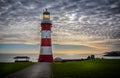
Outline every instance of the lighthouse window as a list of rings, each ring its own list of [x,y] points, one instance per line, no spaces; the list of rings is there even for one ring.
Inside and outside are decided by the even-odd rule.
[[[48,19],[51,17],[47,14],[46,13],[43,17],[43,18]]]

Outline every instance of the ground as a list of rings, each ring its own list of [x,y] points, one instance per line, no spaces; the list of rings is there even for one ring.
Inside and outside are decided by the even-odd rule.
[[[53,78],[120,78],[120,60],[116,60],[104,59],[96,59],[94,60],[88,60],[76,62],[54,62],[52,65],[52,74]],[[0,63],[0,78],[2,78],[4,76],[17,71],[27,67],[34,64],[34,63],[29,62],[25,63],[25,62],[23,63]]]
[[[5,77],[6,78],[51,78],[52,74],[51,73],[51,63],[47,62],[39,62],[35,64],[24,69],[11,74]]]
[[[62,62],[55,63],[57,62],[53,63],[52,67],[53,69],[53,78],[120,78],[120,60],[112,60],[98,59],[94,59],[96,60],[91,60],[76,62],[66,62],[60,63]]]
[[[22,69],[27,67],[35,63],[31,62],[18,62],[20,63],[17,62],[15,63],[0,63],[0,78],[1,78],[7,75]]]

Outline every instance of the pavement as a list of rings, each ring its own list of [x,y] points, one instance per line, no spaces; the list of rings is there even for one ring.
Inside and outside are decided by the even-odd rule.
[[[52,63],[43,62],[42,63],[38,63],[26,68],[22,70],[9,75],[6,77],[4,78],[51,78],[52,77],[51,64]]]

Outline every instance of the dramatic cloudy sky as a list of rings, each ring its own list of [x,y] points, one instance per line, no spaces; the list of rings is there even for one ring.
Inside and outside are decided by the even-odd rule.
[[[6,46],[2,44],[25,44],[30,45],[34,44],[39,44],[40,40],[40,25],[42,17],[42,13],[44,8],[48,8],[48,9],[51,13],[51,19],[53,23],[52,32],[52,38],[54,54],[55,53],[101,53],[107,51],[116,50],[120,50],[120,0],[0,0],[0,34],[1,52],[2,53],[4,49],[2,49]],[[36,51],[40,49],[35,49]]]

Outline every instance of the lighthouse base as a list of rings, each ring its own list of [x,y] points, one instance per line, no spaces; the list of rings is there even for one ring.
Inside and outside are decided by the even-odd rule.
[[[51,55],[39,55],[38,63],[39,62],[53,62],[53,56]]]

